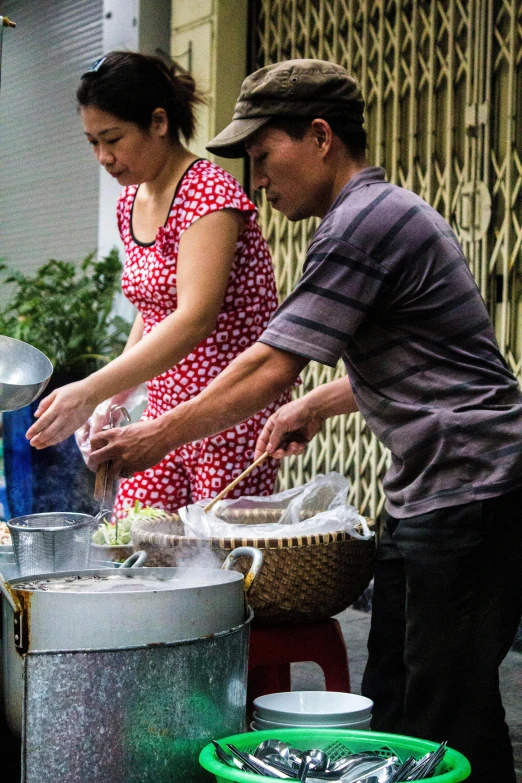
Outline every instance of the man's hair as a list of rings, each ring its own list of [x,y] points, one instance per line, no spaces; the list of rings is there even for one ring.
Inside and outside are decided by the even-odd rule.
[[[337,135],[353,158],[357,160],[365,157],[367,141],[367,134],[365,129],[361,127],[355,129],[348,119],[340,118],[322,117],[330,126],[334,134]],[[272,127],[282,130],[294,140],[302,140],[315,117],[277,116],[272,118],[266,127]]]

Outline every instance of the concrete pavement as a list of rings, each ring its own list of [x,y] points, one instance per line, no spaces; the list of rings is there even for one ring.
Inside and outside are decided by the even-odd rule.
[[[522,653],[513,650],[507,656],[500,669],[500,682],[507,723],[509,727],[514,750],[518,783],[522,782]],[[361,681],[367,656],[366,645],[371,617],[369,613],[350,608],[337,616],[341,626],[348,650],[352,691],[360,694]],[[292,690],[307,690],[324,689],[324,679],[321,669],[314,663],[292,664]]]

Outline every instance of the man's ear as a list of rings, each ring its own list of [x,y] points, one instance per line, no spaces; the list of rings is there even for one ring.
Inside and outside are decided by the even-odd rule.
[[[315,118],[311,124],[311,130],[318,148],[323,155],[327,154],[332,145],[333,133],[331,128],[327,121],[321,118]]]
[[[168,119],[167,114],[164,108],[158,106],[152,113],[150,128],[150,132],[161,137],[168,135]]]

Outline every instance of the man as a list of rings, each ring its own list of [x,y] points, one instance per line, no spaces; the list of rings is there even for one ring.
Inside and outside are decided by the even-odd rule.
[[[257,448],[278,455],[300,453],[328,416],[359,409],[373,431],[391,451],[392,463],[384,482],[387,512],[376,569],[369,656],[362,689],[375,702],[372,728],[447,741],[471,759],[473,781],[515,781],[511,748],[498,688],[498,667],[514,639],[522,608],[522,394],[499,351],[488,315],[454,234],[441,216],[415,194],[387,183],[383,171],[366,163],[362,99],[356,82],[339,66],[321,61],[296,60],[265,67],[245,79],[231,124],[207,146],[210,151],[233,157],[249,152],[253,182],[290,221],[318,215],[322,221],[309,246],[302,278],[275,315],[259,342],[240,356],[197,397],[156,420],[93,437],[93,464],[113,459],[113,472],[123,475],[152,466],[175,447],[226,429],[267,405],[289,386],[311,359],[334,366],[342,357],[348,376],[319,388],[282,409],[269,420]]]

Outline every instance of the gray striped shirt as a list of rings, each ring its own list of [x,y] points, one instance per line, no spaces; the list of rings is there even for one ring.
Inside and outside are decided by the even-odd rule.
[[[444,507],[503,494],[522,484],[522,393],[500,352],[489,316],[455,235],[440,214],[412,192],[386,182],[384,170],[370,166],[348,181],[313,236],[300,282],[275,313],[260,342],[333,366],[343,358],[358,406],[373,433],[391,450],[392,462],[384,481],[388,512],[396,517],[410,517]]]

